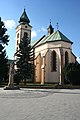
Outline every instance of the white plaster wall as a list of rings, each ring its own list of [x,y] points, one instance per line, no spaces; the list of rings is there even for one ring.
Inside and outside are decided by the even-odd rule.
[[[49,42],[48,44],[48,48],[59,48],[60,47],[67,48],[71,49],[71,43],[60,41],[56,41],[58,42]]]
[[[63,48],[63,53],[64,51],[63,56],[63,61],[65,66],[65,52],[67,51],[68,52],[69,62],[70,63],[75,63],[75,58],[72,54],[71,49],[69,49]]]
[[[71,62],[72,60],[74,64],[76,61],[76,60],[75,56],[71,53]]]
[[[25,32],[29,33],[28,34],[28,38],[29,37],[31,41],[31,26],[30,26],[26,24],[23,25],[22,23],[20,24],[16,27],[16,51],[18,47],[19,50],[19,44],[22,37],[23,39],[24,33]],[[18,32],[19,34],[19,38],[17,38]],[[18,44],[17,46],[17,42],[18,40]],[[25,27],[26,25],[27,27],[28,28]]]
[[[28,33],[28,37],[31,39],[31,27],[29,25],[25,24],[26,25],[20,24],[21,25],[17,26],[16,31],[16,38],[17,40],[17,35],[19,32],[19,39],[18,37],[20,43],[20,39],[23,38],[24,34],[24,32],[27,32]],[[27,28],[24,27],[27,26]]]
[[[35,55],[37,56],[39,52],[41,55],[41,59],[42,57],[46,52],[48,49],[47,55],[46,53],[46,57],[45,61],[46,59],[45,73],[45,82],[51,83],[55,83],[56,81],[56,83],[60,82],[61,74],[61,56],[60,49],[64,50],[63,51],[63,63],[65,66],[65,53],[67,50],[69,57],[69,62],[74,62],[75,60],[75,59],[71,52],[72,51],[71,47],[71,43],[63,42],[64,41],[60,41],[56,42],[52,42],[44,44],[35,48]],[[57,55],[57,71],[55,71],[51,72],[51,54],[53,50],[55,50]]]
[[[35,48],[35,53],[41,52],[45,51],[48,47],[48,44],[44,44]]]
[[[59,79],[60,69],[59,67],[61,66],[58,64],[59,62],[59,57],[58,52],[59,54],[59,49],[49,49],[48,53],[46,57],[46,71],[45,76],[46,74],[45,81],[45,82],[52,83],[57,82],[55,83],[59,82],[60,77]],[[55,50],[57,55],[57,62],[56,60],[57,64],[56,66],[56,68],[57,66],[56,71],[51,72],[51,54],[53,50]]]
[[[24,25],[22,24],[21,26],[22,30],[22,34],[21,38],[23,38],[24,34],[24,32],[27,32],[28,34],[28,36],[31,40],[31,27],[30,26],[26,24]],[[24,27],[27,26],[27,28]]]
[[[45,64],[46,62],[45,67],[45,82],[52,83],[57,82],[55,83],[59,82],[60,78],[60,52],[58,48],[57,49],[49,49],[48,52],[47,51],[47,49],[46,49],[42,51],[37,51],[40,52],[41,56],[42,59],[42,57],[46,52],[48,53],[46,54],[45,59]],[[55,50],[57,55],[57,71],[51,72],[51,52],[54,50]],[[38,55],[37,52],[36,55]],[[38,48],[38,50],[39,50],[39,49]],[[42,65],[42,64],[41,63],[41,65]]]

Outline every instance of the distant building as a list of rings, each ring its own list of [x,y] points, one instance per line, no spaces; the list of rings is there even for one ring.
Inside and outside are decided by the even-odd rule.
[[[34,74],[35,82],[38,83],[42,83],[40,84],[49,83],[55,83],[64,84],[63,73],[63,68],[66,64],[74,62],[73,63],[77,62],[76,61],[76,58],[74,54],[72,52],[72,46],[73,42],[70,40],[62,33],[58,30],[54,32],[54,28],[52,26],[50,21],[50,24],[47,30],[48,30],[48,35],[46,36],[44,35],[43,37],[36,41],[33,41],[31,44],[34,49],[35,57],[34,63],[35,67],[35,76]],[[31,28],[32,28],[30,24],[30,21],[26,13],[25,8],[24,11],[21,16],[19,21],[19,25],[16,28],[16,52],[19,48],[20,39],[24,36],[24,34],[28,34],[28,36],[31,40]]]

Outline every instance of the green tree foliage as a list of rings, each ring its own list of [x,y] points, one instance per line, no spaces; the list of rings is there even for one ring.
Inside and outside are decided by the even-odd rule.
[[[67,65],[66,65],[64,69],[64,71],[65,83],[69,83],[75,85],[80,85],[80,64],[76,63],[71,63]]]
[[[32,55],[30,41],[30,39],[29,39],[27,34],[24,34],[24,36],[21,40],[19,45],[19,49],[16,54],[17,58],[16,60],[17,70],[17,76],[22,80],[24,80],[24,84],[26,85],[26,81],[27,79],[31,79],[33,72],[33,67],[32,62],[33,58],[31,57]]]
[[[0,19],[0,80],[4,79],[5,80],[6,80],[8,73],[8,68],[7,64],[8,60],[6,55],[6,51],[5,46],[8,45],[9,40],[8,39],[9,37],[6,33],[7,29],[5,28],[4,23],[5,22],[1,21],[1,16]]]

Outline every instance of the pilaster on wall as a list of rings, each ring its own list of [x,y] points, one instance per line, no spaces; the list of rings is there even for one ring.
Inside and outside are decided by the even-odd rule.
[[[41,72],[41,84],[44,84],[45,82],[45,78],[46,78],[45,74],[46,70],[46,56],[49,50],[47,49],[46,53],[45,51],[42,57],[42,61]]]
[[[35,65],[35,82],[40,83],[41,81],[41,57],[40,53],[39,53],[36,58],[34,63]]]
[[[37,55],[34,62],[35,68],[35,82],[37,82],[43,84],[45,83],[45,70],[46,62],[45,64],[46,60],[46,56],[48,52],[48,50],[46,50],[41,56],[41,53],[37,54]]]
[[[60,85],[64,84],[63,71],[64,64],[63,57],[64,53],[63,55],[63,50],[64,49],[60,48],[60,84],[59,82]]]
[[[41,73],[41,84],[44,84],[45,82],[45,56],[43,56],[42,60]]]

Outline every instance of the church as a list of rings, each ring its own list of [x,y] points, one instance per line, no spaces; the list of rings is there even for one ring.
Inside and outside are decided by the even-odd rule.
[[[66,37],[60,30],[54,31],[54,29],[51,24],[51,21],[50,24],[48,28],[47,27],[48,35],[45,35],[36,41],[32,41],[31,42],[31,45],[34,50],[35,57],[34,62],[35,69],[34,70],[34,79],[35,83],[45,84],[46,83],[51,83],[64,84],[63,71],[64,66],[68,64],[69,63],[75,63],[76,61],[76,57],[73,53],[72,50],[72,46],[73,42]],[[16,52],[19,48],[19,44],[22,37],[23,39],[24,34],[27,33],[29,38],[31,39],[31,32],[32,26],[30,25],[30,21],[25,10],[25,8],[19,20],[19,24],[16,28]]]

